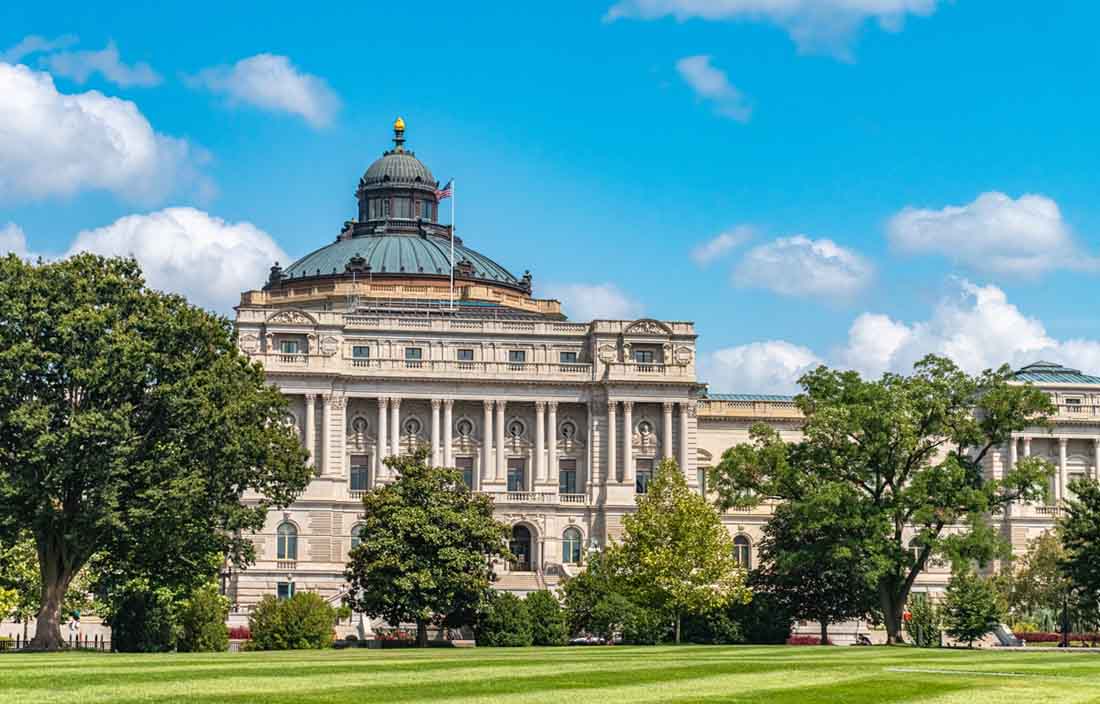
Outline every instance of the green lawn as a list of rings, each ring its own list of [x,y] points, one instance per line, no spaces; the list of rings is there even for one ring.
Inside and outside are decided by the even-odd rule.
[[[368,702],[566,702],[570,704],[608,704],[612,702],[844,702],[848,704],[898,702],[977,703],[1100,702],[1100,653],[964,651],[837,647],[591,647],[550,649],[390,650],[311,651],[198,655],[0,654],[0,702],[128,703],[167,702],[252,702],[360,704]]]

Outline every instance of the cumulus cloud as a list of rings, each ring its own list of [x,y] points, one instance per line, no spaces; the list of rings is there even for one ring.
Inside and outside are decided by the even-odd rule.
[[[742,20],[767,22],[783,28],[802,51],[824,51],[847,57],[847,45],[865,22],[874,21],[885,31],[899,31],[907,15],[928,16],[935,11],[939,0],[619,0],[606,13],[605,20],[610,21],[625,18],[649,20],[671,17],[681,22],[693,19],[708,21]]]
[[[747,226],[738,226],[724,232],[692,249],[690,255],[692,259],[698,266],[703,267],[720,258],[750,239],[753,235],[753,230]]]
[[[734,271],[733,279],[737,285],[764,288],[787,296],[806,296],[848,299],[863,290],[873,280],[874,270],[870,262],[854,251],[843,247],[828,239],[814,240],[802,235],[777,239],[749,250]]]
[[[947,206],[938,210],[907,207],[891,218],[886,228],[892,246],[902,252],[913,254],[940,254],[975,270],[1001,274],[1036,276],[1054,269],[1100,269],[1100,260],[1081,252],[1056,203],[1043,195],[1025,194],[1016,200],[998,191],[980,194],[972,203],[961,206]]]
[[[198,186],[202,191],[211,187],[199,173],[197,166],[207,159],[204,152],[184,140],[156,132],[133,102],[106,96],[96,90],[72,95],[58,92],[50,75],[23,66],[0,63],[0,95],[5,96],[0,116],[0,201],[71,195],[86,189],[107,190],[126,200],[153,203],[183,185]]]
[[[773,340],[720,349],[701,358],[701,378],[708,382],[710,390],[714,392],[792,394],[798,391],[797,378],[823,361],[812,350],[785,341]]]
[[[107,226],[78,233],[66,256],[83,250],[109,256],[133,256],[140,264],[150,285],[155,288],[184,294],[194,303],[225,312],[237,302],[242,291],[260,287],[266,280],[269,268],[276,260],[287,264],[287,256],[268,234],[248,222],[230,223],[194,208],[174,207],[151,213],[126,216]]]
[[[64,35],[51,39],[46,38],[39,35],[29,35],[16,44],[0,53],[0,61],[8,63],[17,63],[26,57],[38,53],[54,51],[67,48],[77,43],[78,39],[75,35]]]
[[[549,298],[561,301],[565,312],[571,320],[588,321],[597,319],[630,320],[640,317],[643,312],[643,305],[632,298],[617,286],[611,283],[590,284],[578,283],[548,284],[543,293]]]
[[[32,259],[36,256],[28,250],[27,243],[24,231],[19,226],[10,222],[0,228],[0,257],[12,253],[19,257],[26,259]]]
[[[676,64],[676,68],[681,77],[692,89],[698,98],[713,103],[716,114],[742,122],[748,122],[751,117],[752,109],[740,91],[730,83],[726,73],[712,65],[710,56],[698,55],[682,58]]]
[[[100,73],[106,80],[123,87],[139,86],[145,87],[158,85],[163,79],[147,63],[141,62],[128,65],[121,60],[116,44],[111,40],[104,49],[95,51],[88,50],[57,52],[44,57],[42,62],[53,74],[63,76],[83,85],[92,74]]]
[[[288,113],[302,118],[315,128],[330,125],[341,101],[323,79],[301,71],[285,56],[264,53],[243,59],[230,66],[218,66],[205,69],[188,80],[191,84],[225,96],[231,104],[248,104],[265,110]]]

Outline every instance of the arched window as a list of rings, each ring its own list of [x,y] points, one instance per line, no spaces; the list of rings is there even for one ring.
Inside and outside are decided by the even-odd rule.
[[[576,527],[571,527],[564,530],[562,541],[563,550],[562,561],[566,564],[574,564],[581,562],[582,538],[580,531]]]
[[[923,546],[918,537],[914,537],[909,541],[908,546],[912,561],[915,565],[919,561]]]
[[[277,530],[277,560],[297,560],[297,539],[298,535],[297,528],[292,524],[288,522],[281,523]]]
[[[513,571],[531,571],[531,535],[529,530],[526,526],[520,525],[515,525],[512,530],[512,537],[509,544],[509,548],[514,557],[511,567]]]
[[[362,541],[362,533],[364,526],[361,524],[357,524],[351,528],[351,546],[352,550],[358,547]]]
[[[734,538],[734,557],[739,566],[747,570],[752,568],[751,559],[751,545],[749,539],[745,536],[739,535]]]

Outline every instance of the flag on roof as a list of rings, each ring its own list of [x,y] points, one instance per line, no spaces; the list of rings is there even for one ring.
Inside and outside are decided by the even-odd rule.
[[[453,196],[453,178],[441,189],[436,189],[435,194],[439,200],[445,199]]]

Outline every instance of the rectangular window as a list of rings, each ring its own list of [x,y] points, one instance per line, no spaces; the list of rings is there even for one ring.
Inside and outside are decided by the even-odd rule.
[[[299,354],[299,342],[296,340],[280,340],[280,352],[283,354]]]
[[[507,491],[512,492],[522,492],[526,491],[525,475],[525,467],[523,459],[510,459],[507,471]]]
[[[382,217],[388,217],[390,212],[390,202],[388,198],[382,200]]]
[[[648,486],[653,476],[653,459],[638,459],[636,462],[636,494],[646,494]]]
[[[1073,413],[1077,413],[1081,412],[1082,406],[1082,400],[1079,398],[1068,398],[1064,399],[1067,411]]]
[[[457,361],[474,361],[474,349],[457,349]]]
[[[559,461],[559,494],[577,494],[577,479],[576,460],[568,459],[564,459]]]
[[[350,491],[367,491],[369,478],[369,456],[365,455],[351,455],[350,482]]]
[[[406,347],[405,350],[405,359],[408,361],[420,361],[422,358],[422,348],[416,347]]]
[[[705,496],[707,489],[706,485],[707,475],[707,471],[704,467],[697,470],[697,481],[700,494]]]
[[[455,459],[457,469],[461,472],[464,484],[470,489],[473,489],[473,457],[459,457]]]
[[[526,352],[522,350],[509,350],[509,363],[524,363],[526,360]]]
[[[577,352],[573,351],[561,351],[559,358],[561,364],[573,364],[577,363]]]
[[[277,598],[281,600],[289,599],[294,596],[294,582],[277,582]]]
[[[370,357],[370,346],[357,345],[353,346],[352,353],[352,357],[359,359],[366,359]]]
[[[395,210],[394,217],[400,219],[412,219],[412,203],[410,198],[399,198],[394,198],[394,204]]]
[[[639,364],[650,364],[654,363],[654,352],[651,350],[638,349],[633,351],[634,361]]]

